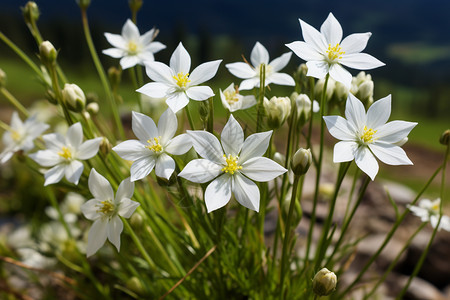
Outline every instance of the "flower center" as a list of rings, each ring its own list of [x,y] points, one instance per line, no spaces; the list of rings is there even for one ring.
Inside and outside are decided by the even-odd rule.
[[[430,209],[430,214],[437,214],[435,215],[439,214],[440,208],[440,202],[436,202],[435,204],[434,202]]]
[[[361,141],[366,144],[368,144],[373,143],[376,138],[373,138],[373,135],[378,131],[371,128],[367,128],[367,126],[364,126],[363,133],[360,137]]]
[[[15,130],[11,130],[11,138],[16,142],[20,141],[22,137],[20,133],[19,132]]]
[[[99,202],[102,203],[96,206],[99,208],[96,212],[101,213],[105,216],[109,217],[110,216],[112,215],[115,210],[115,205],[109,200],[106,200]]]
[[[238,166],[237,163],[237,162],[239,158],[238,156],[233,156],[230,154],[229,153],[228,158],[224,153],[223,157],[225,158],[226,162],[227,165],[222,168],[221,171],[228,173],[232,175],[233,174],[238,170],[242,169],[242,166]]]
[[[138,45],[133,41],[129,41],[128,46],[128,53],[132,55],[133,55],[137,54],[138,50]]]
[[[57,152],[58,155],[67,160],[70,160],[72,158],[72,154],[69,148],[64,146],[63,146],[61,150],[62,150],[61,152]]]
[[[163,149],[159,141],[161,138],[161,136],[157,137],[154,137],[152,141],[152,139],[147,140],[147,143],[150,145],[144,146],[150,150],[154,151],[156,153],[160,153]]]
[[[328,46],[328,50],[327,48],[326,52],[330,61],[334,61],[337,59],[342,59],[342,55],[345,54],[345,51],[343,51],[338,42],[333,48],[330,43]]]
[[[184,74],[183,72],[180,72],[176,75],[172,77],[175,79],[177,85],[181,88],[185,88],[188,83],[190,82],[189,77],[189,73]]]
[[[230,105],[235,103],[239,101],[239,97],[238,96],[239,94],[235,91],[224,91],[224,95],[226,100]]]

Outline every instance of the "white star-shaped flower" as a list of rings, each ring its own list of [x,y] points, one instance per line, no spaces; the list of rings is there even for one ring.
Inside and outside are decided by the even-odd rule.
[[[403,149],[395,144],[402,141],[417,124],[416,122],[394,121],[386,123],[389,118],[391,111],[391,97],[390,95],[373,103],[369,108],[366,115],[364,104],[350,93],[346,104],[345,115],[347,119],[338,116],[325,116],[324,119],[331,135],[336,138],[342,140],[335,145],[333,162],[337,163],[349,161],[355,159],[356,165],[373,180],[378,172],[379,167],[376,158],[389,165],[411,165],[413,164],[409,159]]]
[[[34,140],[42,134],[46,130],[49,128],[49,125],[39,122],[36,118],[36,116],[32,116],[23,122],[20,119],[17,112],[13,112],[11,119],[10,126],[10,130],[6,131],[3,135],[2,141],[5,148],[0,155],[0,161],[2,164],[8,161],[12,157],[14,153],[21,150],[27,152],[34,148]]]
[[[342,83],[348,88],[351,86],[352,76],[342,65],[359,70],[367,70],[379,67],[385,64],[367,53],[360,53],[364,50],[371,35],[371,32],[351,34],[342,40],[343,33],[341,25],[331,12],[320,28],[320,32],[300,19],[299,20],[302,30],[303,37],[305,41],[296,41],[286,45],[289,48],[298,56],[306,61],[308,69],[307,76],[314,77],[320,79],[324,78],[327,73],[335,80]]]
[[[252,134],[244,140],[244,133],[238,122],[231,115],[221,134],[221,142],[211,133],[204,131],[188,131],[195,150],[203,158],[193,160],[188,163],[179,175],[187,180],[198,183],[203,183],[213,180],[206,189],[204,196],[208,213],[226,205],[233,194],[240,204],[252,210],[259,211],[260,201],[260,193],[258,187],[252,180],[263,182],[271,180],[287,171],[287,170],[270,159],[262,156],[268,148],[272,131]]]
[[[295,81],[291,76],[285,73],[280,73],[278,72],[288,64],[292,53],[286,53],[275,59],[269,62],[269,54],[266,48],[261,43],[257,42],[256,43],[252,50],[250,59],[252,66],[247,63],[241,62],[231,63],[226,65],[230,73],[239,78],[246,79],[241,82],[239,89],[242,90],[249,90],[255,87],[260,87],[260,73],[263,63],[265,66],[265,86],[266,86],[272,83],[280,85],[295,86]]]
[[[166,48],[166,47],[163,43],[153,41],[157,34],[157,30],[154,28],[147,32],[141,36],[137,27],[132,21],[128,19],[122,29],[121,35],[108,33],[105,33],[105,36],[108,41],[115,48],[104,49],[103,53],[115,58],[121,58],[120,63],[123,70],[134,66],[138,64],[143,65],[147,61],[154,61],[154,53]]]
[[[58,133],[47,134],[43,136],[47,149],[38,151],[29,156],[43,167],[53,167],[45,172],[45,186],[59,182],[65,176],[68,181],[77,185],[84,168],[83,163],[79,160],[86,160],[91,158],[97,154],[100,144],[103,139],[102,137],[96,138],[83,142],[83,131],[80,123],[76,123],[69,127],[65,137]]]
[[[423,199],[420,201],[418,206],[407,205],[408,209],[415,215],[421,218],[421,222],[430,222],[433,228],[436,228],[439,219],[440,213],[440,205],[441,199],[439,198],[431,202],[429,199]],[[450,217],[443,215],[440,222],[438,230],[443,229],[450,232]]]
[[[132,112],[132,129],[138,140],[127,140],[112,148],[118,155],[124,159],[133,161],[130,172],[132,182],[146,177],[154,168],[157,176],[169,179],[175,169],[175,161],[167,154],[176,155],[180,155],[186,153],[192,146],[191,139],[185,133],[174,137],[178,126],[176,116],[171,109],[167,109],[161,116],[157,127],[151,118],[143,114],[136,112]]]
[[[254,95],[249,95],[245,96],[240,94],[237,88],[235,88],[234,83],[231,83],[224,91],[220,90],[220,96],[223,106],[231,112],[239,110],[243,110],[249,108],[253,106],[257,103]]]
[[[103,245],[107,238],[120,252],[120,235],[123,229],[123,223],[120,217],[129,218],[140,204],[131,200],[134,192],[134,183],[128,178],[122,181],[119,186],[115,198],[112,187],[106,178],[101,175],[93,168],[90,173],[88,184],[89,184],[89,189],[94,198],[81,205],[81,209],[86,218],[94,222],[88,233],[88,243],[86,253],[87,257],[96,253]]]
[[[154,81],[146,84],[137,91],[153,98],[162,98],[166,97],[166,104],[175,112],[179,111],[187,105],[190,99],[198,101],[205,100],[215,95],[210,87],[206,86],[197,86],[200,84],[214,77],[222,60],[217,60],[201,64],[197,67],[189,74],[191,63],[191,59],[189,54],[180,42],[171,57],[170,62],[170,67],[160,62],[150,62],[146,63],[146,72],[149,78]]]

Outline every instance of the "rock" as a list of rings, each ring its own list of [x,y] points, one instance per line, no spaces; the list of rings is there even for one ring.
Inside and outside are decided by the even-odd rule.
[[[420,278],[416,277],[412,281],[403,299],[418,300],[443,300],[448,299],[442,292],[430,283]],[[395,273],[390,275],[386,281],[386,283],[390,289],[389,288],[390,295],[397,296],[401,291],[406,284],[409,278],[408,276],[396,274]]]

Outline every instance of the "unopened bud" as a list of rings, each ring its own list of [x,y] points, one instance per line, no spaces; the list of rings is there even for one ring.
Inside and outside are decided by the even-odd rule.
[[[84,108],[86,103],[86,99],[85,95],[83,91],[78,85],[74,84],[70,84],[66,83],[62,91],[62,94],[64,101],[67,105],[70,110],[77,112],[81,112]]]
[[[134,292],[139,294],[143,294],[145,290],[144,289],[142,283],[139,278],[138,278],[134,276],[130,278],[129,278],[126,283],[126,287],[130,290]]]
[[[143,0],[129,0],[129,6],[131,11],[134,12],[135,12],[139,11],[143,4]]]
[[[285,165],[285,161],[286,159],[284,155],[278,152],[275,152],[272,159],[279,164],[283,166]]]
[[[136,212],[131,216],[130,221],[130,223],[132,227],[137,229],[142,227],[143,221],[143,217],[140,213]]]
[[[321,101],[323,89],[324,89],[325,79],[321,79],[316,82],[314,89],[314,95],[316,100]],[[327,86],[325,94],[325,101],[329,101],[333,95],[335,87],[336,82],[331,78],[329,78],[327,84]]]
[[[91,0],[77,0],[77,2],[79,6],[82,10],[86,10],[89,6],[91,2]]]
[[[120,85],[122,72],[121,70],[115,67],[110,67],[108,70],[108,75],[111,85],[113,89],[118,87]]]
[[[311,151],[310,149],[306,149],[300,148],[293,156],[291,165],[293,172],[297,175],[301,175],[305,174],[308,170],[312,162],[312,156]]]
[[[87,112],[91,115],[95,115],[94,116],[98,114],[99,108],[99,107],[98,103],[94,102],[90,102],[92,103],[89,103],[86,107]]]
[[[106,137],[103,137],[103,139],[100,144],[99,147],[99,151],[105,155],[105,156],[108,155],[112,147],[109,141]]]
[[[304,94],[299,94],[293,99],[297,109],[297,116],[299,120],[303,123],[308,120],[311,114],[311,111],[312,103],[308,95]]]
[[[291,110],[291,100],[287,97],[273,97],[269,100],[266,99],[268,98],[264,98],[263,104],[268,117],[267,121],[269,126],[274,129],[279,128],[285,121],[289,117]]]
[[[448,129],[444,131],[440,138],[440,143],[445,146],[449,146],[450,144],[450,129]]]
[[[316,295],[321,296],[325,296],[329,295],[335,290],[337,283],[337,276],[326,268],[323,268],[314,276],[313,281],[313,290]]]
[[[200,102],[199,113],[200,119],[201,117],[202,122],[206,122],[208,120],[210,107],[209,106],[209,101],[207,100]]]
[[[4,87],[6,84],[6,79],[7,77],[5,72],[1,69],[0,70],[0,87]]]
[[[26,3],[26,4],[22,9],[23,16],[26,23],[29,24],[33,23],[37,21],[40,15],[40,12],[38,7],[36,3],[32,1],[30,1]]]
[[[338,103],[345,103],[346,99],[348,98],[349,90],[345,85],[339,82],[337,82],[336,81],[333,95],[333,99]]]
[[[51,65],[55,63],[57,56],[57,52],[51,42],[47,41],[43,41],[40,45],[39,48],[40,58],[43,64],[46,65]]]

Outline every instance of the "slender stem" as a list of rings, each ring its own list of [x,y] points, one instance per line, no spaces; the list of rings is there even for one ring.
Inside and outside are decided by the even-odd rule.
[[[5,88],[3,87],[0,88],[0,93],[17,109],[18,109],[20,113],[21,113],[27,118],[29,117],[29,113],[25,107]]]
[[[132,83],[135,90],[139,88],[139,85],[136,76],[136,74],[138,71],[136,67],[136,66],[134,67],[129,69],[129,72]],[[143,110],[142,104],[141,102],[139,93],[135,93],[136,95],[136,101],[138,105],[139,110],[142,114]]]
[[[72,235],[68,225],[65,220],[63,215],[58,204],[54,193],[52,188],[50,187],[46,187],[45,190],[51,203],[51,204],[58,214],[58,218],[60,222],[63,226],[69,238],[72,238]]]
[[[213,124],[214,126],[214,110],[213,97],[212,97],[207,100],[209,104],[209,112],[208,116],[207,131],[213,134],[214,129]]]
[[[264,113],[264,107],[263,105],[265,93],[265,72],[266,68],[265,64],[261,64],[260,69],[260,85],[259,96],[257,112],[257,117],[256,132],[260,132],[262,127],[262,121]]]
[[[132,228],[128,222],[129,221],[122,217],[120,218],[123,222],[133,241],[142,255],[146,262],[148,263],[149,267],[155,271],[157,270],[155,264],[145,249],[140,240],[138,236],[137,236]]]
[[[189,104],[185,106],[185,109],[189,124],[190,124],[191,130],[195,130],[195,128],[193,120],[190,112],[189,105]]]
[[[75,124],[74,123],[70,114],[64,102],[61,90],[58,81],[58,76],[56,70],[56,66],[54,63],[53,65],[47,66],[48,71],[49,71],[52,83],[52,87],[59,105],[60,105],[63,111],[65,118],[67,121],[69,125]]]

